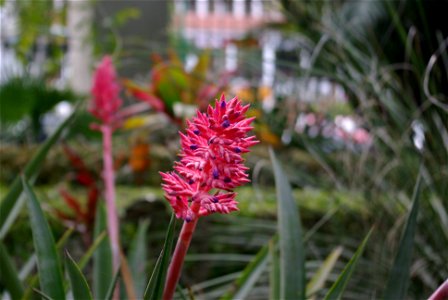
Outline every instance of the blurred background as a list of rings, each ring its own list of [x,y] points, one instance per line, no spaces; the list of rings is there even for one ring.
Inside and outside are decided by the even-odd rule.
[[[184,129],[186,119],[224,93],[228,99],[235,96],[252,105],[248,115],[257,116],[253,131],[262,142],[246,156],[253,182],[239,189],[240,212],[229,215],[215,215],[201,219],[181,282],[200,298],[213,299],[222,294],[259,249],[269,241],[276,229],[276,197],[268,147],[273,147],[285,168],[293,186],[306,234],[307,268],[310,276],[332,250],[341,244],[343,251],[333,273],[339,273],[371,226],[376,228],[361,263],[350,283],[343,299],[374,299],[381,295],[397,246],[419,170],[424,176],[408,299],[425,299],[448,275],[448,23],[446,19],[448,1],[399,0],[395,1],[339,0],[329,1],[259,0],[107,0],[85,1],[46,0],[1,0],[0,5],[1,26],[0,81],[0,193],[4,193],[35,150],[74,109],[75,103],[81,100],[83,108],[62,143],[52,148],[36,182],[36,189],[43,200],[55,234],[60,236],[67,226],[74,226],[79,233],[70,245],[80,253],[91,239],[95,202],[101,200],[101,136],[89,127],[95,120],[87,111],[93,69],[103,55],[111,55],[118,70],[127,115],[114,136],[114,151],[117,189],[123,244],[128,247],[140,221],[149,220],[148,248],[149,265],[157,258],[170,212],[163,197],[158,172],[170,170],[180,148],[177,131]],[[27,216],[24,212],[12,227],[6,243],[19,265],[33,248]],[[266,273],[257,283],[250,299],[265,299],[269,288]],[[79,206],[87,209],[81,218],[75,209]],[[326,289],[337,277],[330,274]],[[164,109],[155,109],[158,102],[164,103]]]

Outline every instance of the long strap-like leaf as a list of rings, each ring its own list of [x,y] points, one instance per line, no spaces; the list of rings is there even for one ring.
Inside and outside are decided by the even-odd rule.
[[[77,107],[72,114],[65,120],[45,143],[41,146],[37,152],[27,164],[23,170],[23,174],[27,180],[33,180],[36,176],[46,156],[53,145],[58,141],[64,130],[71,122],[75,116],[77,111]],[[8,224],[12,224],[14,220],[11,220],[10,215],[16,205],[20,206],[24,202],[17,201],[23,190],[20,175],[18,175],[13,182],[7,194],[2,200],[0,204],[0,233],[2,238],[6,235],[7,229],[3,227],[8,219]],[[20,209],[14,209],[17,211],[17,216]]]
[[[68,275],[69,275],[70,283],[72,290],[73,296],[75,300],[91,300],[92,296],[91,292],[86,280],[79,267],[67,251],[66,254],[66,267]]]
[[[129,256],[129,265],[131,270],[132,276],[134,283],[134,288],[136,293],[139,298],[143,297],[144,292],[147,281],[146,267],[147,255],[147,233],[149,225],[149,220],[145,220],[139,224],[137,232],[131,245],[131,248]]]
[[[144,295],[144,300],[157,300],[162,298],[166,277],[167,270],[169,265],[173,244],[174,235],[176,220],[173,213],[167,231],[165,239],[164,246],[156,263],[152,274],[146,288]]]
[[[412,207],[406,223],[393,266],[390,273],[384,296],[384,299],[388,299],[392,300],[397,299],[405,299],[408,286],[410,268],[412,260],[412,255],[414,242],[414,238],[417,227],[417,218],[419,206],[419,198],[422,180],[422,175],[420,170],[414,190],[412,200]]]
[[[22,284],[17,273],[15,266],[4,245],[2,241],[0,241],[0,280],[6,288],[10,295],[13,300],[20,299],[22,298],[24,291],[23,285]]]
[[[343,293],[361,256],[370,237],[373,230],[373,227],[364,239],[363,241],[342,272],[339,276],[335,283],[334,283],[325,297],[325,300],[334,300],[341,299]]]
[[[40,285],[40,290],[51,298],[54,299],[65,299],[65,295],[63,283],[62,269],[56,249],[55,242],[49,226],[45,218],[39,203],[34,193],[24,177],[22,178],[24,190],[27,195],[31,227],[33,235],[34,246],[36,251]]]
[[[278,206],[278,228],[280,255],[280,299],[305,299],[305,258],[301,224],[297,206],[294,200],[291,187],[285,174],[272,149],[270,149],[270,155],[274,171],[276,185]]]
[[[96,250],[93,254],[93,290],[95,299],[105,299],[109,289],[110,283],[113,279],[112,260],[112,254],[110,246],[109,238],[107,236],[99,243]],[[99,201],[97,206],[94,230],[94,235],[96,239],[106,231],[106,214],[103,202]]]
[[[221,298],[221,300],[242,299],[246,299],[250,291],[265,269],[269,260],[269,242],[256,254],[252,261],[248,264],[235,281],[231,286],[229,290]],[[274,242],[276,242],[276,238],[273,238]]]

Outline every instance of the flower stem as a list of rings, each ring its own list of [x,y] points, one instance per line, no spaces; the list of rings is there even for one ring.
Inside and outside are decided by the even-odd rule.
[[[170,300],[173,298],[177,283],[178,283],[181,273],[182,266],[194,232],[197,222],[199,218],[197,217],[192,220],[193,221],[187,222],[185,221],[182,227],[171,262],[169,266],[165,287],[163,295],[163,300]]]
[[[112,262],[114,273],[117,272],[120,261],[120,253],[119,230],[119,222],[115,202],[115,183],[112,153],[112,134],[113,130],[110,125],[106,124],[101,125],[101,131],[103,135],[103,176],[105,187],[105,197],[107,212],[107,216],[108,232],[111,244],[112,254]]]
[[[429,297],[429,300],[441,300],[448,299],[448,279]]]

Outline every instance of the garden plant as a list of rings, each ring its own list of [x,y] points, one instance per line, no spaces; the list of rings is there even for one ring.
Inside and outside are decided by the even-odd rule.
[[[275,1],[283,20],[250,32],[245,41],[238,41],[240,64],[233,72],[218,66],[225,51],[200,50],[191,46],[185,54],[186,41],[173,39],[166,50],[144,51],[144,63],[151,66],[146,77],[129,75],[126,63],[136,53],[123,46],[117,28],[112,28],[116,49],[96,61],[90,91],[86,96],[46,87],[49,80],[15,76],[1,84],[0,141],[21,146],[32,142],[21,159],[20,167],[7,167],[21,152],[0,146],[2,169],[0,189],[0,298],[5,299],[273,299],[428,299],[435,300],[448,299],[448,110],[446,99],[448,72],[448,33],[430,3],[419,1],[282,1]],[[299,43],[305,63],[284,49],[276,63],[275,86],[266,86],[253,79],[262,71],[264,58],[257,57],[252,41],[265,31],[278,33],[289,44]],[[311,83],[322,80],[343,91],[344,101],[304,101]],[[44,116],[64,99],[73,109],[52,131],[44,131]],[[196,57],[195,66],[186,68],[187,55]],[[15,97],[27,105],[14,107]],[[250,79],[239,85],[243,76]]]

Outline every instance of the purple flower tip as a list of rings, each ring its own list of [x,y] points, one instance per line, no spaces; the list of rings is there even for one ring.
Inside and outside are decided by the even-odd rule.
[[[197,145],[193,144],[191,145],[190,146],[191,151],[192,150],[195,150],[199,147]]]
[[[230,183],[231,181],[232,180],[228,177],[225,177],[224,180],[225,183]]]
[[[240,153],[241,151],[242,150],[238,147],[235,147],[234,151],[237,153]]]
[[[214,179],[218,179],[219,177],[219,171],[216,169],[214,169],[213,172],[213,177]]]
[[[199,135],[200,133],[201,132],[197,129],[196,129],[192,132],[196,135]]]
[[[220,105],[222,109],[225,109],[226,107],[226,103],[223,99],[223,102],[222,100]]]
[[[230,124],[229,120],[224,120],[222,123],[222,127],[224,128],[228,128],[230,125]]]
[[[220,200],[216,197],[212,197],[212,202],[214,203],[218,203],[219,201]]]

